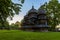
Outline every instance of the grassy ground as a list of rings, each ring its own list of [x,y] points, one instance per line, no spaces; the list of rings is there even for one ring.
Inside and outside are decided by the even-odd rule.
[[[15,30],[0,30],[0,40],[60,40],[60,32],[26,32]]]

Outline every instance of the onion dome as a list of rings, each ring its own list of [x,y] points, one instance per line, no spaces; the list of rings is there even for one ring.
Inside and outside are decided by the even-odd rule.
[[[29,10],[28,13],[35,12],[37,13],[37,11],[34,7],[34,6],[31,7],[33,8]]]
[[[40,14],[46,14],[46,11],[42,9],[39,9],[38,12]]]

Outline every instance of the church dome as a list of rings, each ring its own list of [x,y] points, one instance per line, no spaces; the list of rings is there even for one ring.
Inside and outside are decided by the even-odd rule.
[[[34,12],[38,12],[37,11],[34,7],[34,6],[31,7],[33,8],[29,10],[28,13]]]

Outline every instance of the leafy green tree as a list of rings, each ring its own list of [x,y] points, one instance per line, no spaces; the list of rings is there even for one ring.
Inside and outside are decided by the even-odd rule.
[[[19,11],[22,11],[20,10],[22,6],[22,4],[18,3],[13,3],[12,0],[0,0],[0,22],[4,28],[4,25],[5,27],[4,22],[6,22],[7,17],[10,17],[12,21],[12,17],[16,14],[19,14]],[[20,3],[24,3],[24,0],[18,0],[22,2]]]
[[[60,2],[59,4],[58,0],[51,0],[51,2],[50,0],[48,4],[47,2],[39,8],[39,10],[42,9],[46,10],[47,16],[49,17],[48,24],[53,28],[51,29],[55,29],[55,28],[59,23],[60,25]]]
[[[10,29],[14,29],[15,25],[14,27],[15,24],[13,23],[11,24],[9,29],[12,30]]]
[[[13,29],[19,29],[20,27],[20,22],[17,21],[15,24],[13,22],[10,26],[10,28]]]
[[[15,29],[19,29],[20,27],[20,23],[21,22],[17,21],[14,26],[15,26]]]

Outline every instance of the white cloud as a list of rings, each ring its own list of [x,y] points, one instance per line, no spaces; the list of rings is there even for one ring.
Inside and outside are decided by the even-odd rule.
[[[14,23],[18,21],[20,22],[23,18],[24,17],[23,14],[18,14],[20,15],[15,15],[13,18],[13,20],[8,20],[9,22],[9,24]]]

